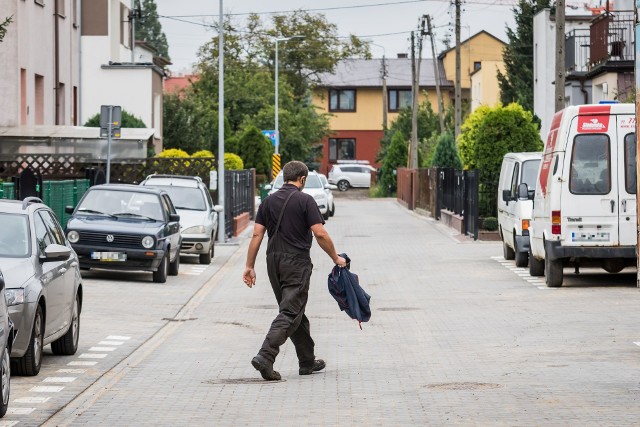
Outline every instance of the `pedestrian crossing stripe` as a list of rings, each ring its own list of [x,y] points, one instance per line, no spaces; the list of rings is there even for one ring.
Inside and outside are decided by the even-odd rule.
[[[280,154],[273,154],[272,157],[272,179],[275,179],[281,169],[281,158]]]

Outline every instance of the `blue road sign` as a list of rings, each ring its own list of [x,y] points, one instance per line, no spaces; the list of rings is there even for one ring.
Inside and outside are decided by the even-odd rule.
[[[276,145],[276,131],[274,130],[262,130],[261,133],[265,136],[269,138],[274,146]]]

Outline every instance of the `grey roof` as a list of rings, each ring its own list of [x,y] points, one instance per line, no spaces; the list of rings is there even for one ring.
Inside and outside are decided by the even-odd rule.
[[[319,86],[334,87],[382,87],[382,59],[347,59],[338,63],[334,73],[324,73],[320,75]],[[387,68],[387,87],[411,87],[411,58],[393,58],[385,60]],[[422,59],[420,67],[420,87],[429,86],[434,87],[436,82],[433,63],[433,59]],[[440,86],[454,86],[451,81],[446,80],[443,65],[439,60]]]

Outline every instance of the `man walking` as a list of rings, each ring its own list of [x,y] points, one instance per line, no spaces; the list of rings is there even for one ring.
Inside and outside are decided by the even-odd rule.
[[[254,268],[256,258],[266,230],[268,234],[267,259],[267,271],[279,308],[279,313],[273,321],[260,350],[251,362],[265,380],[281,380],[280,374],[272,369],[280,347],[290,337],[295,347],[299,363],[299,375],[308,375],[325,368],[325,361],[315,359],[314,342],[311,337],[309,321],[305,313],[311,274],[313,266],[309,257],[313,234],[321,248],[330,256],[334,263],[342,267],[346,266],[346,260],[339,256],[329,235],[323,226],[324,221],[313,197],[301,191],[308,176],[308,169],[304,163],[292,160],[283,166],[283,178],[285,183],[282,188],[265,199],[260,206],[255,221],[255,225],[247,256],[246,267],[243,274],[243,281],[250,288],[255,284],[256,276]]]

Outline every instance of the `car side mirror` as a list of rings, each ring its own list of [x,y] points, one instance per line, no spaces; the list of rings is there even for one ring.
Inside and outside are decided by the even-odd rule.
[[[518,187],[518,199],[523,200],[528,200],[529,198],[529,194],[528,185],[525,183],[521,183]]]
[[[220,205],[214,205],[213,210],[218,213],[222,212],[223,210],[224,212],[224,206]]]
[[[169,217],[170,222],[179,222],[180,220],[180,215],[172,213],[171,213]]]
[[[502,193],[502,197],[503,201],[507,202],[507,203],[513,199],[512,194],[510,189],[504,189]]]
[[[44,255],[40,256],[40,262],[63,261],[68,259],[71,255],[71,249],[65,246],[57,244],[51,244],[46,247],[44,251]]]
[[[65,213],[70,214],[72,214],[74,210],[74,207],[72,206],[65,206],[64,211],[65,209]]]

